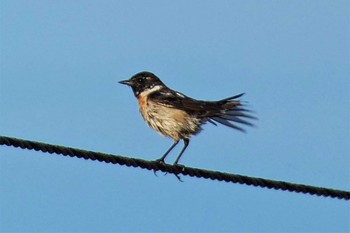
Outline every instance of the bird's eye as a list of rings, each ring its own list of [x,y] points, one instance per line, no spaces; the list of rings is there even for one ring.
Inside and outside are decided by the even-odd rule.
[[[137,83],[143,83],[144,81],[144,79],[143,78],[139,78],[137,81],[139,82]]]

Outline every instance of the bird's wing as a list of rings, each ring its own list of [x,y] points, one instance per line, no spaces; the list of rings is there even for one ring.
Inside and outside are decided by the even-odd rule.
[[[221,111],[232,110],[236,108],[241,105],[237,98],[241,97],[244,94],[241,94],[223,99],[218,101],[209,101],[197,100],[187,96],[179,92],[166,88],[152,93],[148,98],[162,105],[167,107],[181,109],[191,114],[192,113],[204,117],[212,117],[223,112]]]
[[[207,101],[197,100],[189,97],[181,93],[174,91],[170,89],[163,89],[158,91],[151,94],[148,98],[166,107],[180,109],[186,111],[188,114],[203,118],[207,118],[208,121],[213,124],[219,123],[238,130],[244,131],[242,128],[233,123],[243,124],[252,126],[252,124],[243,118],[257,119],[256,118],[248,114],[249,110],[245,109],[243,105],[237,98],[241,97],[244,93],[230,97],[217,101]]]
[[[183,110],[191,114],[191,113],[195,113],[200,115],[205,113],[209,111],[220,111],[220,106],[218,105],[214,102],[197,100],[189,97],[181,93],[174,91],[170,89],[163,89],[158,91],[151,94],[148,98],[153,101],[157,102],[157,103],[170,108],[175,108]]]

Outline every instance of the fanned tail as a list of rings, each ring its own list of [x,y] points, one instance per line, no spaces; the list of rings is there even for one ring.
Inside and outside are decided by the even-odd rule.
[[[220,100],[215,103],[220,107],[220,111],[215,112],[211,115],[207,117],[209,117],[208,121],[213,124],[219,123],[232,128],[236,129],[240,131],[245,132],[245,131],[240,125],[254,126],[255,125],[248,121],[250,119],[256,120],[257,118],[249,114],[250,110],[246,109],[239,99],[239,98],[245,94],[243,93],[237,95]]]

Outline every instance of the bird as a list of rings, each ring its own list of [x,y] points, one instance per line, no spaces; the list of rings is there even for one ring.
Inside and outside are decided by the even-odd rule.
[[[249,120],[258,118],[251,115],[251,111],[245,108],[243,103],[239,98],[245,94],[243,93],[219,100],[215,101],[210,101],[198,100],[187,96],[166,86],[153,72],[143,71],[134,75],[129,79],[118,82],[131,87],[134,95],[138,102],[139,111],[147,124],[153,129],[162,135],[173,139],[173,143],[167,151],[156,161],[161,163],[165,163],[165,159],[175,146],[182,140],[184,144],[173,165],[178,165],[179,161],[189,144],[191,137],[201,132],[203,125],[208,122],[214,125],[221,124],[240,131],[245,132],[241,125],[254,126]]]

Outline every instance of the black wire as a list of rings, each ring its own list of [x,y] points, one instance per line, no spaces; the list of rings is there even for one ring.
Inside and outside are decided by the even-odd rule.
[[[133,158],[84,150],[73,148],[49,144],[26,140],[10,137],[0,136],[0,145],[12,146],[20,148],[45,152],[52,154],[60,154],[66,156],[75,157],[93,160],[97,160],[101,162],[123,165],[130,167],[139,167],[143,169],[158,171],[161,171],[177,175],[181,174],[187,176],[202,178],[221,181],[257,186],[265,188],[301,193],[327,197],[350,200],[350,192],[348,191],[339,190],[292,183],[245,176],[201,169],[176,165],[175,166],[154,161],[149,161]]]

